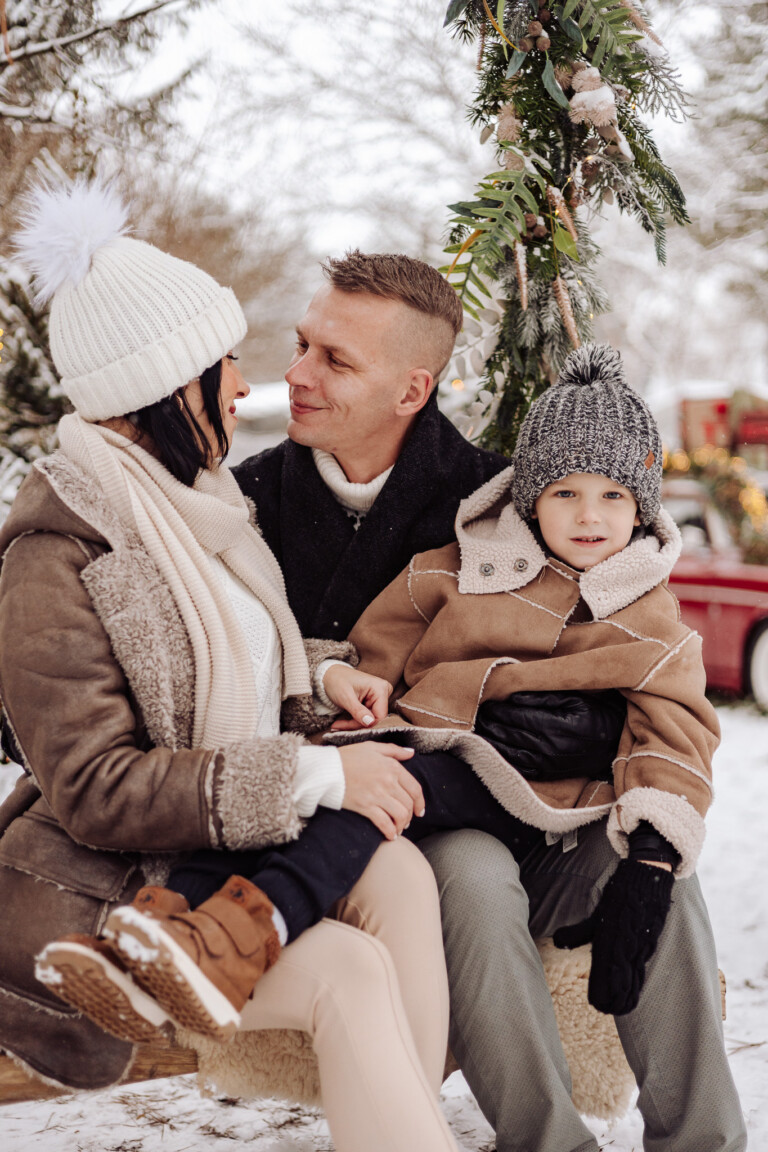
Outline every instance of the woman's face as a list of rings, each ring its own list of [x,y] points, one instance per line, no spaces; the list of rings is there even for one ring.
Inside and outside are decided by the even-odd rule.
[[[237,424],[235,400],[248,396],[250,390],[235,362],[231,352],[222,358],[220,399],[223,427],[230,446]],[[185,391],[186,397],[193,414],[201,428],[213,453],[217,455],[219,450],[215,433],[205,413],[200,381],[195,379],[187,385]]]

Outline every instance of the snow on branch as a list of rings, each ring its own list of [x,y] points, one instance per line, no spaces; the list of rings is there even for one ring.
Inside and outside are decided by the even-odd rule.
[[[64,47],[93,38],[120,26],[142,19],[172,4],[184,3],[186,0],[155,0],[155,2],[139,10],[92,26],[79,32],[51,40],[12,49],[12,59],[0,57],[0,71],[27,58],[57,51]],[[15,118],[23,118],[17,112]],[[3,111],[4,115],[12,115]]]

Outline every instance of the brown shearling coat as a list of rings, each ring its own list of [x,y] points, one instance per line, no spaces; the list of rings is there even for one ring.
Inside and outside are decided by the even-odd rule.
[[[670,516],[662,510],[649,536],[633,541],[621,552],[583,573],[545,555],[527,524],[517,514],[506,496],[513,469],[504,470],[462,503],[457,518],[457,543],[419,555],[371,604],[349,636],[360,654],[360,668],[394,684],[396,716],[378,723],[379,730],[403,723],[414,726],[407,741],[422,750],[449,749],[468,761],[508,810],[540,829],[562,832],[609,813],[608,833],[618,853],[626,855],[626,837],[641,820],[648,820],[681,852],[680,876],[692,873],[704,836],[703,818],[711,800],[711,758],[720,737],[716,714],[706,698],[700,637],[681,623],[678,602],[665,583],[680,550],[680,535]],[[628,713],[610,785],[584,778],[530,783],[472,730],[479,703],[520,691],[618,688],[626,698]]]
[[[60,452],[37,464],[24,483],[0,534],[0,697],[27,771],[0,810],[0,901],[5,929],[0,935],[0,1046],[41,1077],[76,1088],[97,1088],[120,1081],[133,1059],[133,1047],[106,1034],[60,1001],[34,977],[34,957],[46,943],[67,932],[97,933],[113,905],[130,901],[143,883],[163,883],[177,853],[198,848],[254,848],[295,838],[301,827],[292,792],[301,735],[239,741],[214,751],[190,750],[195,671],[187,633],[169,590],[139,541],[113,514],[98,485]],[[255,1091],[301,1094],[302,1069],[313,1065],[308,1040],[295,1033],[254,1033],[248,1040]],[[310,663],[349,653],[349,646],[325,641],[308,643]],[[309,696],[286,701],[293,719],[314,717]],[[284,1075],[299,1053],[299,1084]]]

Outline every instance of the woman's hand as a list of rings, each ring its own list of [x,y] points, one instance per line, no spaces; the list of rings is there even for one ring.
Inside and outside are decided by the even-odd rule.
[[[415,750],[391,744],[367,741],[339,748],[345,779],[345,792],[342,807],[369,818],[388,840],[392,840],[409,825],[413,814],[423,816],[425,807],[421,786],[401,762],[408,760]]]
[[[388,701],[393,687],[385,680],[359,671],[347,665],[334,663],[325,673],[323,684],[325,692],[335,705],[348,713],[351,719],[337,721],[332,727],[343,730],[357,730],[363,727],[367,727],[386,716],[388,711]]]

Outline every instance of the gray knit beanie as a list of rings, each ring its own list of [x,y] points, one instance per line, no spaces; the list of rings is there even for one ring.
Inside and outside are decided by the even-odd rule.
[[[659,512],[662,471],[662,445],[657,425],[647,405],[626,381],[619,353],[607,344],[582,346],[568,356],[556,383],[534,402],[521,427],[512,460],[516,468],[510,489],[513,502],[522,518],[531,518],[538,495],[549,485],[572,473],[595,473],[606,476],[630,490],[637,501],[640,521],[648,526]]]

